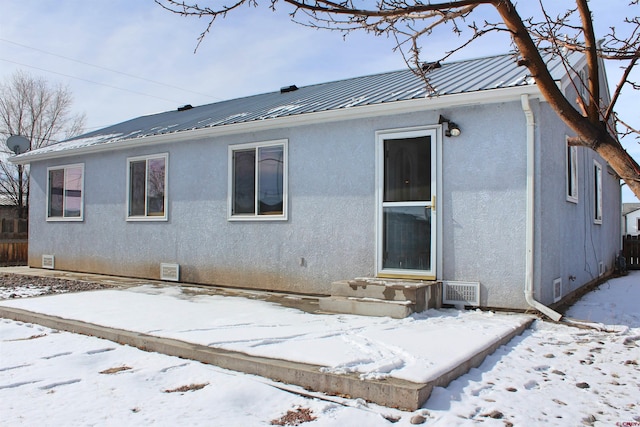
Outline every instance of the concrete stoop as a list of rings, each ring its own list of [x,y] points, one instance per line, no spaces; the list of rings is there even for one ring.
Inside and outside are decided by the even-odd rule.
[[[28,323],[35,323],[49,328],[87,335],[105,339],[125,345],[129,345],[145,351],[156,352],[185,359],[194,360],[239,372],[256,375],[287,384],[300,386],[312,391],[352,398],[361,398],[380,405],[411,411],[418,410],[429,397],[434,387],[445,386],[474,367],[478,367],[487,356],[529,327],[534,318],[477,353],[450,370],[426,383],[418,383],[392,378],[373,380],[363,380],[356,374],[343,375],[323,372],[320,366],[250,355],[167,338],[158,337],[141,333],[111,328],[85,322],[52,316],[9,307],[0,307],[0,317]]]
[[[420,312],[430,308],[440,308],[442,300],[442,282],[431,281],[371,278],[355,278],[357,279],[332,282],[330,296],[319,299],[319,308],[323,311],[333,313],[341,313],[374,316],[388,316],[394,318],[404,318],[416,312]]]

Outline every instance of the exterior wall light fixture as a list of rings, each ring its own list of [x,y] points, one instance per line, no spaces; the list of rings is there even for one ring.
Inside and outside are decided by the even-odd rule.
[[[444,132],[445,136],[450,137],[456,137],[460,135],[461,133],[460,127],[455,123],[444,117],[444,116],[440,115],[439,118],[439,124],[447,123],[447,127]]]

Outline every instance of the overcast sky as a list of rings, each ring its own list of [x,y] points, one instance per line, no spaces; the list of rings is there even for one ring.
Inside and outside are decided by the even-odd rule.
[[[273,12],[268,8],[269,0],[262,2],[258,8],[247,7],[217,22],[196,53],[197,38],[208,22],[204,19],[184,18],[167,12],[150,0],[0,0],[2,19],[0,26],[0,81],[6,81],[18,69],[52,82],[67,85],[73,94],[75,111],[87,114],[87,132],[139,116],[173,109],[185,104],[200,105],[222,100],[278,90],[293,83],[299,86],[400,69],[406,66],[401,55],[393,50],[394,40],[360,33],[343,38],[340,33],[315,30],[291,23],[285,5]],[[600,31],[632,12],[638,17],[638,6],[627,8],[628,0],[592,0],[590,4]],[[494,38],[480,41],[451,59],[461,59],[503,53],[511,49],[507,39]],[[456,41],[454,35],[447,31],[435,35],[423,50],[425,60],[437,59]],[[631,121],[638,124],[637,102],[629,96],[617,107],[620,114],[633,114]],[[608,72],[612,86],[618,81],[620,73],[617,67],[609,67]],[[629,150],[640,155],[637,143],[626,143]]]

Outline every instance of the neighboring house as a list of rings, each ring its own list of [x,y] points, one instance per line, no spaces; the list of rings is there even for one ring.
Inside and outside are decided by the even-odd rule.
[[[622,235],[625,236],[627,235],[636,236],[640,235],[640,203],[622,203]]]
[[[512,54],[429,66],[430,88],[409,69],[298,88],[292,85],[275,92],[141,117],[18,156],[12,161],[31,165],[31,193],[29,265],[67,270],[157,279],[166,274],[184,282],[313,294],[328,294],[333,281],[369,277],[475,282],[480,284],[480,306],[527,309],[534,299],[547,306],[612,270],[620,244],[620,180],[594,151],[568,145],[565,139],[573,134],[548,105],[525,67],[518,66]],[[576,99],[576,90],[559,61],[548,57],[552,73],[570,99]],[[582,70],[586,61],[573,53],[573,69]]]
[[[18,219],[18,209],[13,199],[6,195],[0,193],[0,219]]]
[[[0,194],[0,240],[27,240],[27,235],[28,221],[25,219],[19,219],[18,208],[12,198],[5,194]]]

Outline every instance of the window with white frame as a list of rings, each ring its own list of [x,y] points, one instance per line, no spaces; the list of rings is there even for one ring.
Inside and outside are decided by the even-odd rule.
[[[167,174],[168,154],[162,154],[130,158],[127,161],[128,166],[127,171],[128,194],[127,201],[127,219],[132,220],[167,220]]]
[[[84,191],[83,193],[84,177],[84,164],[73,164],[75,165],[58,166],[48,168],[47,203],[47,220],[78,221],[82,221],[83,217]]]
[[[594,222],[600,224],[602,223],[602,167],[595,159],[594,162],[594,201]]]
[[[229,219],[287,219],[287,140],[235,145],[229,147]]]
[[[578,203],[578,166],[577,157],[578,147],[570,145],[567,137],[566,144],[566,199],[571,202]]]

